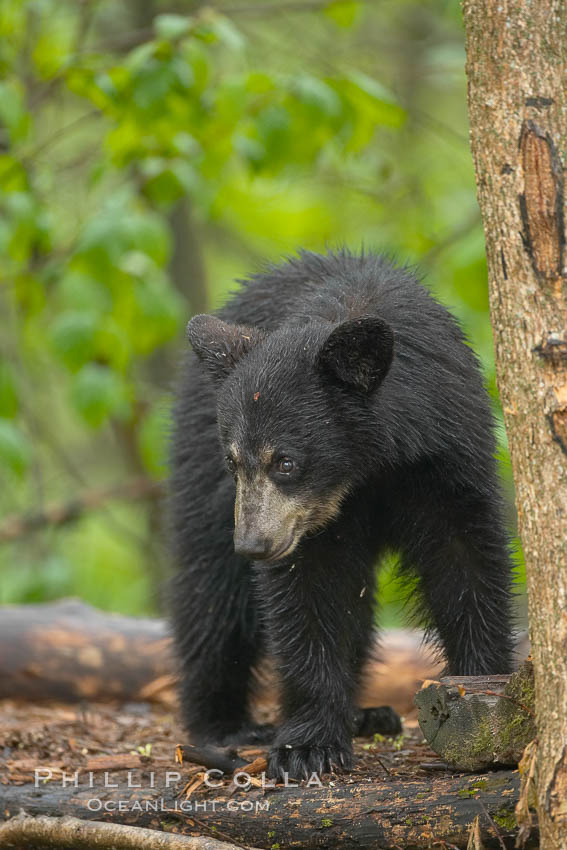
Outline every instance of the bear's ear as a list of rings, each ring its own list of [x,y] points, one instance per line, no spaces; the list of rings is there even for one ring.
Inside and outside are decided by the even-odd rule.
[[[392,362],[394,346],[394,334],[389,324],[377,317],[361,317],[344,322],[333,330],[323,345],[318,357],[318,365],[320,370],[335,381],[368,394],[375,390],[385,377]]]
[[[265,334],[260,329],[225,322],[213,315],[200,314],[191,319],[187,327],[187,334],[193,348],[198,357],[207,367],[216,378],[224,378],[243,356],[264,338]]]

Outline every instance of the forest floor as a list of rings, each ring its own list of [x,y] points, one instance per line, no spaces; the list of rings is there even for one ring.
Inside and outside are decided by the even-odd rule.
[[[212,791],[218,797],[223,791],[233,793],[230,776],[225,777],[221,785],[215,774],[215,788],[208,789],[203,783],[189,781],[202,775],[204,767],[186,762],[181,765],[176,760],[177,746],[185,742],[187,736],[177,723],[173,713],[146,703],[133,703],[122,705],[34,705],[5,700],[0,702],[0,785],[35,782],[37,770],[40,777],[46,778],[50,769],[53,779],[60,779],[63,774],[113,773],[126,780],[126,771],[137,771],[142,779],[153,771],[176,771],[180,773],[185,795],[189,786],[194,785],[190,793]],[[438,758],[426,745],[416,719],[411,717],[405,720],[403,733],[395,738],[376,736],[372,739],[355,739],[356,765],[350,774],[328,776],[324,781],[336,786],[396,778],[423,776],[433,771],[439,776]],[[237,754],[250,763],[267,755],[265,748],[241,747]]]
[[[351,773],[321,777],[320,784],[302,782],[276,785],[263,780],[267,751],[259,747],[238,748],[238,775],[233,775],[233,754],[225,776],[207,774],[206,768],[214,768],[218,753],[201,753],[205,764],[190,761],[197,756],[187,748],[188,738],[179,722],[174,677],[168,659],[165,630],[155,624],[104,615],[76,603],[57,604],[57,612],[38,605],[32,629],[15,629],[22,621],[16,612],[0,634],[0,703],[0,831],[24,810],[33,822],[72,819],[95,829],[116,825],[155,831],[157,836],[193,836],[267,850],[362,850],[439,847],[443,850],[466,847],[476,823],[485,848],[513,848],[517,829],[513,811],[519,796],[518,770],[491,771],[481,774],[458,773],[445,767],[427,746],[418,725],[414,696],[424,679],[438,678],[438,667],[419,647],[420,636],[404,632],[389,633],[379,656],[371,660],[361,698],[363,707],[390,703],[404,718],[404,733],[392,739],[380,736],[355,741],[355,766]],[[257,721],[274,722],[278,696],[276,682],[268,669],[254,707]],[[104,701],[103,696],[116,690],[125,696],[118,702]],[[46,702],[46,696],[68,692],[72,696]],[[86,663],[97,657],[102,661],[96,668]],[[121,653],[114,647],[120,637]]]
[[[33,818],[71,816],[78,823],[129,825],[147,830],[228,842],[231,846],[286,850],[335,850],[369,850],[378,846],[389,850],[438,846],[443,850],[467,847],[472,828],[479,828],[484,848],[513,848],[517,828],[513,813],[519,790],[519,772],[506,770],[473,775],[450,771],[426,745],[414,715],[405,719],[403,734],[393,738],[355,739],[355,769],[348,774],[325,776],[317,783],[272,784],[261,775],[266,766],[266,748],[238,748],[240,774],[207,774],[205,767],[214,767],[208,750],[209,764],[204,766],[189,761],[185,735],[172,710],[140,702],[121,704],[41,705],[0,700],[0,824],[22,811]],[[180,745],[185,747],[180,764]]]

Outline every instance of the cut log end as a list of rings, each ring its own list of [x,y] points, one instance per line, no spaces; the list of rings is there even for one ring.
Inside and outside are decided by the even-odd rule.
[[[460,770],[477,771],[498,765],[517,765],[526,746],[535,736],[533,669],[530,661],[526,661],[517,673],[501,676],[467,677],[449,677],[427,684],[415,697],[420,727],[430,747],[441,756],[446,763]]]

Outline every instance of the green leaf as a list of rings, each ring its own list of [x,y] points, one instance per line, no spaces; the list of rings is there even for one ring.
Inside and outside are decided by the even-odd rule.
[[[22,84],[18,80],[13,79],[8,81],[0,81],[0,127],[4,126],[8,133],[10,140],[13,144],[24,140],[28,134],[32,116],[26,111],[25,96]]]
[[[346,28],[353,26],[359,16],[361,3],[350,0],[337,0],[337,2],[330,3],[324,10],[324,14],[335,22],[338,26]]]
[[[148,277],[143,280],[136,281],[134,288],[134,297],[137,310],[136,324],[132,339],[134,350],[141,354],[148,354],[157,347],[176,335],[179,330],[185,306],[180,296],[159,277]]]
[[[51,327],[49,336],[51,344],[56,355],[71,371],[76,371],[92,358],[94,350],[94,343],[96,328],[96,317],[91,313],[68,311],[59,315]]]
[[[104,285],[93,277],[78,271],[71,267],[61,273],[60,271],[56,282],[57,304],[61,310],[70,310],[98,314],[108,311],[112,303],[110,295]]]
[[[154,19],[153,24],[158,37],[167,40],[176,40],[186,35],[190,30],[193,21],[190,17],[174,14],[166,14],[157,15]]]
[[[257,119],[256,124],[260,140],[266,149],[268,158],[272,158],[276,161],[286,156],[286,152],[290,143],[291,123],[291,118],[289,112],[282,106],[274,104],[267,107],[260,112]]]
[[[159,203],[170,204],[184,195],[196,191],[201,184],[197,173],[190,163],[184,160],[180,159],[170,161],[159,159],[160,166],[156,166],[155,162],[157,158],[152,158],[154,163],[152,168],[143,168],[144,172],[151,174],[144,186],[144,191],[152,201]]]
[[[180,154],[187,156],[196,156],[200,150],[200,145],[193,135],[181,130],[180,132],[176,133],[172,140],[175,151]]]
[[[118,92],[114,82],[108,73],[95,74],[92,69],[80,67],[71,67],[66,73],[66,79],[69,90],[77,95],[86,99],[99,109],[107,111],[111,108],[117,99]]]
[[[23,191],[28,188],[28,181],[27,174],[23,165],[17,158],[8,154],[4,154],[0,153],[0,184],[2,191],[6,193]]]
[[[124,373],[130,361],[132,352],[132,346],[125,329],[121,327],[115,319],[111,317],[105,317],[104,321],[100,324],[97,330],[94,345],[95,351],[95,355],[116,370]]]
[[[350,134],[348,149],[355,151],[360,151],[372,141],[377,126],[399,127],[404,121],[406,116],[405,110],[397,103],[393,95],[378,81],[358,71],[351,71],[344,77],[333,80],[329,80],[329,84],[342,96],[346,110],[350,112]]]
[[[155,60],[150,62],[139,71],[133,81],[133,101],[136,107],[144,111],[156,110],[156,114],[162,110],[164,99],[173,88],[177,80],[174,70],[169,63],[163,63]]]
[[[209,81],[210,73],[210,58],[208,50],[198,41],[192,39],[186,41],[183,45],[180,57],[191,69],[193,77],[193,91],[197,94],[203,93]]]
[[[231,50],[241,50],[245,44],[245,38],[230,19],[219,13],[213,10],[209,10],[195,29],[195,36],[206,42],[212,43],[219,41]]]
[[[249,165],[255,168],[260,168],[267,159],[265,146],[261,142],[254,138],[238,133],[233,136],[234,149],[247,161]]]
[[[257,71],[251,71],[246,77],[246,89],[251,93],[264,95],[275,90],[275,86],[273,78],[268,74]]]
[[[488,313],[489,306],[488,299],[488,290],[484,287],[471,287],[470,282],[476,278],[486,279],[487,273],[485,255],[481,255],[468,264],[462,263],[458,263],[454,270],[453,279],[454,290],[468,307],[475,311],[480,311],[485,317]]]
[[[340,98],[334,89],[324,81],[312,75],[304,73],[292,78],[290,84],[291,91],[300,101],[315,110],[328,117],[334,117],[340,114],[341,110],[341,102]]]
[[[13,603],[26,604],[59,599],[64,596],[71,596],[73,588],[69,584],[71,565],[67,558],[54,554],[45,553],[28,562],[25,555],[18,561],[17,570],[7,576],[9,586],[8,597]]]
[[[105,366],[99,364],[91,363],[84,366],[75,376],[71,390],[71,398],[74,407],[86,423],[92,427],[98,427],[103,424],[108,417],[112,415],[125,419],[129,412],[129,405],[126,390],[120,376]]]
[[[133,250],[124,254],[119,264],[119,268],[125,273],[142,279],[155,272],[155,265],[147,253],[137,250]]]
[[[28,468],[32,454],[31,447],[24,433],[17,427],[15,423],[3,417],[0,421],[0,470],[3,468],[9,471],[21,479]]]
[[[1,203],[4,208],[11,230],[11,235],[8,247],[8,252],[13,259],[22,262],[26,262],[32,250],[41,241],[45,239],[46,222],[41,208],[36,197],[27,192],[12,192],[4,195],[1,199]]]
[[[158,215],[149,212],[132,213],[124,227],[125,235],[130,246],[143,252],[150,256],[158,266],[165,266],[169,258],[171,249],[171,240],[166,221]]]
[[[157,479],[164,479],[167,473],[167,462],[169,438],[169,420],[170,414],[169,407],[162,403],[153,407],[143,420],[138,430],[138,445],[141,458],[148,472]]]
[[[155,57],[156,45],[154,41],[148,41],[132,49],[127,56],[124,64],[127,69],[133,72],[138,72],[149,65]]]
[[[228,17],[216,13],[211,22],[211,28],[221,42],[227,47],[234,50],[241,50],[245,44],[245,37]]]
[[[33,49],[32,53],[35,66],[40,76],[46,79],[52,78],[63,68],[70,58],[74,33],[73,21],[70,16],[66,16],[43,14],[40,19],[41,23],[41,32],[33,43]]]
[[[174,56],[171,61],[171,68],[178,83],[183,89],[188,91],[193,87],[195,80],[191,65],[179,56]]]
[[[379,103],[387,103],[393,105],[398,106],[397,102],[393,94],[377,80],[360,71],[352,70],[347,75],[347,79],[370,97]]]
[[[5,359],[0,359],[0,417],[7,418],[14,418],[18,411],[18,397],[15,378],[12,365]]]
[[[135,209],[128,199],[117,198],[111,202],[95,217],[88,221],[78,243],[77,255],[87,262],[90,276],[100,279],[102,283],[109,284],[108,276],[118,267],[124,254],[132,250],[139,250],[152,258],[157,265],[163,266],[167,262],[170,251],[170,238],[166,222],[159,215],[148,210]]]

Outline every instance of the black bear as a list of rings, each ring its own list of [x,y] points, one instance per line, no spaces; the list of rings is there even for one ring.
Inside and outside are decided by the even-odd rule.
[[[194,316],[187,328],[193,350],[185,367],[175,412],[171,483],[172,534],[179,573],[172,587],[173,628],[182,669],[182,712],[191,735],[200,742],[232,743],[260,740],[271,732],[250,722],[249,701],[253,668],[266,651],[274,658],[282,682],[282,723],[275,733],[269,756],[269,775],[301,777],[351,767],[356,694],[361,668],[370,646],[375,596],[375,565],[386,550],[399,552],[401,570],[412,577],[411,588],[430,634],[444,652],[451,675],[502,673],[511,670],[510,592],[511,568],[495,459],[494,423],[477,361],[454,317],[426,291],[408,268],[396,268],[384,256],[343,251],[322,256],[306,252],[249,279],[217,314]]]

